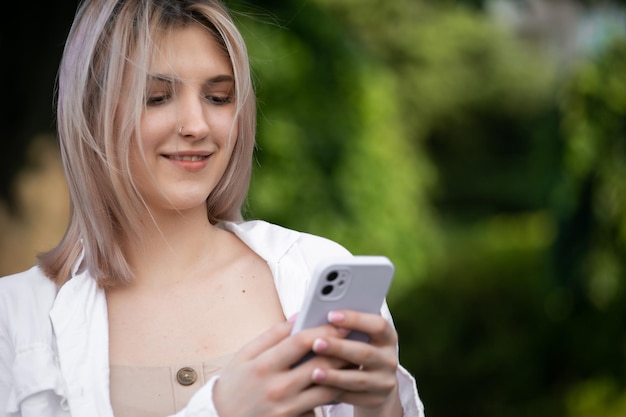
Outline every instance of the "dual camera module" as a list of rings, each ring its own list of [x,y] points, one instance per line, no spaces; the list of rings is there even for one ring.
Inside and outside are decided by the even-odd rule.
[[[348,270],[341,270],[333,269],[327,273],[319,291],[321,299],[335,299],[339,298],[344,294],[350,275]]]

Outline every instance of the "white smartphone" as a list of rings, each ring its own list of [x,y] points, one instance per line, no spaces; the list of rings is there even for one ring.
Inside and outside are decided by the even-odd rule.
[[[296,319],[292,332],[292,335],[304,329],[323,325],[328,323],[327,316],[331,310],[352,310],[374,314],[380,314],[381,308],[391,284],[395,271],[393,263],[385,256],[366,256],[365,255],[326,259],[316,267],[301,309]],[[368,335],[357,331],[351,331],[347,338],[366,342],[370,341]],[[311,358],[311,352],[293,366]]]

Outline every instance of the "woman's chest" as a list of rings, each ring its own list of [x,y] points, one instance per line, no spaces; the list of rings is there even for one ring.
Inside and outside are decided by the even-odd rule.
[[[206,359],[237,351],[245,344],[272,325],[285,320],[270,272],[259,269],[229,276],[163,291],[135,293],[112,292],[107,295],[107,302],[109,321],[109,357],[112,365],[155,366],[193,361],[202,362]]]

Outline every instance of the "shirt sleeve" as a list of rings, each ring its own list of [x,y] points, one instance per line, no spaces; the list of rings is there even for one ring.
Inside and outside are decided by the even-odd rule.
[[[415,378],[400,364],[396,373],[397,375],[399,386],[399,394],[405,417],[424,417],[424,407],[417,390],[417,384]],[[391,313],[386,301],[381,308],[381,315],[395,328]],[[397,350],[399,350],[399,346],[397,346]]]

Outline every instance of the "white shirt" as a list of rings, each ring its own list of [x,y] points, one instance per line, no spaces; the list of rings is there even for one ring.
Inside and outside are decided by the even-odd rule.
[[[86,271],[79,272],[82,260],[78,260],[71,277],[60,289],[36,266],[26,271],[0,279],[0,417],[113,417],[109,396],[108,318],[105,292],[97,286],[96,280]],[[262,221],[251,221],[238,224],[226,223],[221,226],[232,232],[268,263],[285,316],[290,317],[299,310],[312,272],[317,263],[325,257],[350,254],[345,248],[327,239],[287,229]],[[399,390],[405,417],[423,417],[423,406],[417,392],[415,380],[403,367],[398,366]],[[219,417],[213,406],[212,392],[216,376],[196,393],[185,408],[175,417]],[[352,417],[352,406],[344,404],[324,407],[324,414],[330,417]],[[392,323],[391,316],[385,302],[381,314]]]

